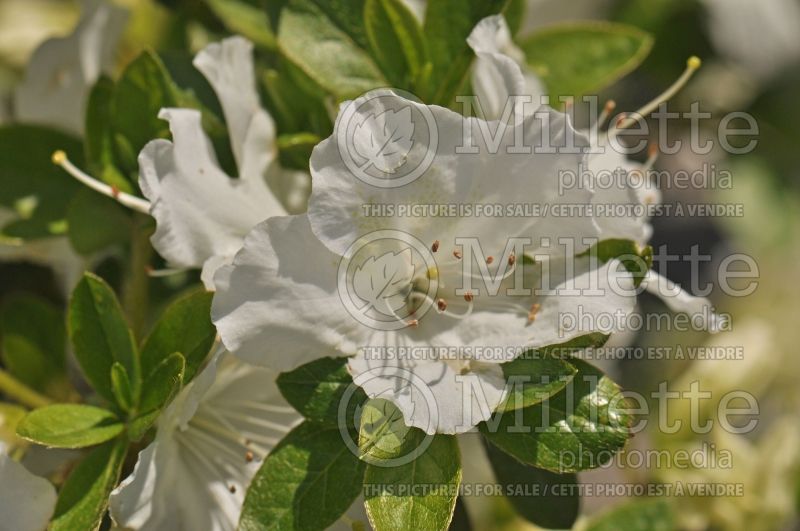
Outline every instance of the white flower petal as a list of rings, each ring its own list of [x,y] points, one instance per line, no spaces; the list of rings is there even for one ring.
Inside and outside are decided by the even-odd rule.
[[[221,43],[211,43],[195,57],[194,66],[203,73],[217,95],[223,110],[231,140],[231,146],[236,159],[240,178],[247,179],[262,179],[266,168],[270,165],[277,155],[275,126],[270,116],[261,106],[257,91],[252,56],[253,46],[251,42],[239,36],[224,39]]]
[[[141,453],[133,474],[122,482],[111,496],[111,511],[116,524],[127,528],[158,531],[162,529],[228,531],[236,529],[247,488],[262,459],[281,438],[302,419],[283,399],[274,382],[276,373],[243,364],[228,354],[217,355],[189,386],[183,390],[159,420],[156,440]]]
[[[468,370],[460,370],[457,362],[447,363],[441,361],[421,360],[408,361],[380,359],[375,361],[360,354],[349,360],[348,365],[356,383],[362,387],[371,398],[384,398],[393,402],[402,412],[407,425],[419,428],[429,434],[440,433],[455,434],[469,431],[480,422],[488,419],[504,398],[505,380],[501,366],[493,364],[472,363]]]
[[[540,307],[533,322],[527,329],[530,339],[528,345],[535,348],[563,343],[590,333],[599,332],[607,334],[624,331],[627,317],[633,312],[636,300],[636,292],[631,274],[627,272],[619,261],[613,259],[601,267],[581,273],[557,285],[551,294],[541,296],[538,300]],[[564,290],[577,291],[573,296]],[[577,261],[576,267],[580,267],[581,262]]]
[[[353,352],[366,331],[347,312],[339,297],[337,286],[338,257],[326,249],[311,232],[307,216],[299,215],[268,220],[254,228],[247,236],[242,250],[236,255],[233,265],[221,268],[214,279],[217,289],[212,308],[212,317],[225,345],[239,357],[251,363],[285,371],[319,358],[342,352]]]
[[[84,127],[86,100],[90,89],[102,73],[108,71],[112,67],[116,45],[127,17],[126,11],[106,2],[84,2],[85,11],[78,25],[70,36],[48,39],[34,52],[22,83],[17,87],[15,95],[15,117],[19,122],[36,123],[58,127],[81,135]]]
[[[672,311],[685,313],[698,320],[702,327],[712,333],[719,332],[727,327],[727,319],[715,313],[712,303],[706,298],[693,296],[685,291],[678,285],[650,269],[642,282],[642,286],[650,293],[660,298]]]
[[[1,528],[16,531],[44,531],[54,511],[57,496],[54,486],[48,481],[32,474],[20,464],[4,453],[0,451],[0,515],[2,515]]]
[[[559,183],[563,171],[578,174],[583,155],[579,153],[546,153],[522,154],[506,152],[521,135],[526,146],[536,146],[549,141],[551,146],[561,146],[566,135],[573,135],[576,147],[589,145],[586,139],[572,128],[565,114],[542,106],[539,116],[527,115],[522,124],[503,127],[497,148],[480,131],[488,122],[462,116],[447,109],[413,102],[385,90],[378,99],[373,92],[350,103],[357,110],[353,119],[362,124],[373,112],[361,104],[369,98],[383,110],[398,113],[410,107],[432,115],[438,131],[438,145],[431,166],[415,181],[399,187],[379,188],[358,179],[342,160],[337,138],[339,127],[347,127],[339,114],[334,134],[316,146],[311,156],[312,192],[309,202],[309,219],[314,233],[332,251],[342,255],[350,245],[366,234],[381,229],[393,229],[407,232],[428,245],[438,239],[449,252],[457,236],[477,237],[486,246],[500,246],[490,252],[501,252],[508,237],[523,235],[556,239],[562,236],[596,236],[599,230],[590,216],[554,216],[552,206],[563,204],[585,204],[591,201],[591,187],[574,187],[561,193]],[[542,208],[539,216],[506,215],[497,217],[475,216],[453,216],[445,214],[409,216],[381,215],[381,206],[413,205],[420,203],[431,205],[536,206]],[[462,153],[464,129],[470,131],[478,153]],[[415,142],[407,160],[419,159],[429,148],[424,142]],[[366,216],[365,204],[379,215]],[[500,125],[496,122],[489,122],[492,131]],[[582,244],[580,240],[575,243],[579,251]],[[543,127],[545,121],[549,121],[549,128]]]
[[[157,220],[157,229],[152,238],[154,247],[175,267],[201,267],[210,258],[216,256],[232,256],[241,246],[242,239],[250,228],[271,215],[279,215],[285,212],[261,179],[232,179],[221,170],[208,138],[202,129],[200,112],[187,109],[163,109],[159,116],[169,121],[174,141],[156,140],[147,144],[139,156],[140,174],[140,185],[144,194],[152,202],[151,213]]]
[[[518,96],[530,96],[533,100],[526,105],[526,109],[534,109],[538,107],[545,92],[544,87],[536,76],[520,66],[524,61],[524,54],[513,43],[508,26],[503,15],[495,15],[485,18],[478,23],[466,41],[478,57],[472,69],[472,86],[481,104],[484,119],[495,120],[502,118],[504,108],[511,97]]]

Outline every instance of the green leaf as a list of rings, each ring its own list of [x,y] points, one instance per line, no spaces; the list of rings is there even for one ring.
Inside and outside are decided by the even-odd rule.
[[[210,318],[213,293],[198,290],[179,298],[168,306],[143,344],[141,358],[142,374],[149,374],[173,353],[181,352],[186,361],[184,376],[184,383],[188,383],[203,365],[216,339],[216,330]]]
[[[59,448],[80,448],[96,445],[107,441],[115,437],[123,431],[124,426],[114,414],[104,409],[86,405],[74,404],[58,404],[34,410],[25,417],[18,425],[17,432],[20,437],[45,446]]]
[[[366,31],[372,53],[389,82],[396,87],[411,87],[420,75],[425,64],[428,60],[421,28],[414,14],[399,0],[365,0],[364,15]]]
[[[174,82],[161,58],[153,52],[145,51],[130,63],[123,72],[116,86],[111,104],[111,119],[116,159],[121,169],[135,182],[138,175],[138,166],[136,157],[148,141],[159,138],[170,138],[169,123],[157,117],[161,108],[176,107],[197,109],[203,111],[203,125],[214,141],[224,132],[224,125],[200,103],[193,93],[183,90]]]
[[[340,99],[355,97],[367,91],[388,84],[378,67],[366,51],[368,42],[363,24],[364,0],[327,0],[290,0],[281,13],[278,30],[278,45],[284,55],[320,86]]]
[[[510,393],[505,402],[498,407],[496,411],[509,411],[534,405],[564,388],[572,379],[577,372],[576,368],[567,362],[536,351],[527,351],[511,362],[502,365],[505,378],[510,386]]]
[[[112,389],[117,403],[123,411],[128,412],[132,410],[135,406],[129,377],[124,367],[118,362],[114,362],[111,369],[111,379]]]
[[[677,527],[673,511],[668,501],[657,499],[631,502],[605,512],[591,520],[586,527],[586,531],[615,531],[622,529],[629,531],[674,531]]]
[[[140,414],[129,426],[129,435],[132,440],[138,441],[153,424],[161,412],[181,389],[186,367],[186,361],[183,355],[176,352],[164,359],[149,375],[146,379],[139,408]]]
[[[523,464],[491,444],[486,442],[486,451],[497,481],[508,499],[518,514],[535,525],[549,529],[571,529],[578,516],[580,508],[580,498],[578,494],[577,476],[573,474],[557,474]]]
[[[363,390],[354,384],[351,376],[347,370],[347,358],[323,358],[304,365],[290,372],[280,374],[276,381],[279,389],[286,400],[291,405],[306,418],[315,422],[339,425],[339,409],[346,392],[349,396],[345,420],[353,418],[354,410],[365,402],[367,398]]]
[[[368,517],[373,527],[380,530],[404,530],[408,529],[447,530],[453,517],[461,476],[460,453],[455,436],[439,434],[430,437],[417,428],[399,428],[397,421],[399,411],[386,400],[370,401],[365,408],[366,419],[362,416],[362,430],[371,430],[369,435],[359,437],[362,453],[369,457],[364,480],[364,494]]]
[[[577,96],[598,91],[612,84],[635,69],[648,56],[654,42],[650,35],[632,26],[605,22],[572,22],[551,26],[523,39],[520,45],[525,54],[527,63],[548,87],[552,105],[556,105],[560,96]]]
[[[628,438],[632,417],[619,387],[599,370],[580,360],[574,359],[570,361],[579,371],[568,385],[560,392],[537,405],[505,413],[499,413],[479,426],[481,431],[493,444],[523,463],[557,473],[575,472],[599,467],[612,459],[614,454],[623,448]]]
[[[0,315],[0,328],[2,332],[2,361],[8,371],[16,378],[28,386],[39,390],[50,391],[67,386],[65,367],[65,329],[63,312],[48,302],[32,295],[17,295],[6,302]]]
[[[485,17],[503,12],[509,4],[509,0],[428,0],[424,26],[424,32],[428,46],[427,47],[433,68],[430,80],[432,98],[422,97],[427,103],[449,105],[460,88],[464,85],[474,54],[467,44],[466,40],[478,22]]]
[[[127,210],[115,201],[87,188],[78,192],[70,204],[67,214],[68,232],[70,243],[77,252],[84,255],[89,255],[105,249],[115,244],[124,244],[130,240],[131,230],[131,219]]]
[[[85,155],[89,171],[94,176],[112,186],[116,186],[119,190],[131,194],[135,188],[129,179],[122,175],[117,168],[114,153],[111,107],[114,96],[115,84],[110,78],[102,76],[94,85],[88,97],[85,132]]]
[[[54,515],[49,528],[50,531],[84,531],[98,528],[105,513],[111,491],[117,484],[129,443],[123,438],[105,444],[95,449],[84,458],[72,472],[59,493]]]
[[[240,531],[273,530],[313,530],[324,529],[331,525],[344,514],[361,492],[364,472],[364,465],[345,444],[337,427],[319,425],[306,421],[290,432],[273,450],[265,460],[252,482],[245,499],[239,526]]]
[[[565,357],[569,357],[576,352],[584,349],[593,348],[598,348],[604,346],[611,335],[595,332],[572,339],[564,343],[555,344],[546,346],[539,349],[540,354],[553,356],[561,358]]]
[[[634,285],[638,287],[652,266],[653,262],[653,250],[651,246],[640,247],[637,243],[631,240],[621,239],[610,239],[603,240],[577,256],[596,256],[601,263],[607,262],[613,259],[619,259],[628,271],[632,273],[634,278]]]
[[[69,307],[68,318],[68,326],[76,357],[85,375],[98,394],[110,401],[115,401],[111,383],[111,367],[115,361],[120,363],[126,370],[130,379],[133,396],[138,398],[141,380],[138,355],[133,337],[114,292],[100,277],[87,272],[75,288]]]
[[[303,132],[280,135],[277,140],[281,163],[282,167],[307,170],[309,166],[310,157],[313,149],[321,140],[319,136],[313,133]]]
[[[215,15],[231,33],[242,35],[250,40],[255,44],[270,50],[276,48],[276,42],[270,21],[265,10],[241,0],[206,0],[206,4]]]
[[[52,152],[61,149],[68,153],[74,163],[80,166],[83,162],[81,142],[73,136],[42,127],[26,125],[8,125],[0,128],[0,182],[4,183],[0,188],[0,205],[16,210],[20,216],[0,229],[0,237],[28,240],[63,234],[67,209],[71,198],[82,186],[60,168],[52,163]]]

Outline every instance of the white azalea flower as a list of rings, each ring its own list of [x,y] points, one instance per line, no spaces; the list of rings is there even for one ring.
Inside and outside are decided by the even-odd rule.
[[[203,268],[203,281],[208,288],[213,289],[213,273],[219,265],[228,262],[240,247],[244,236],[254,225],[270,217],[303,210],[304,195],[301,189],[307,180],[303,173],[283,170],[278,164],[275,126],[269,114],[261,107],[256,88],[251,43],[240,36],[207,46],[193,61],[215,90],[223,109],[239,174],[239,178],[231,178],[220,168],[209,139],[202,129],[200,112],[187,109],[163,109],[159,117],[170,121],[173,141],[155,140],[146,145],[139,157],[141,190],[151,202],[150,212],[157,220],[157,229],[152,239],[154,247],[175,267]]]
[[[2,528],[17,531],[44,531],[54,511],[57,497],[55,488],[50,482],[29,472],[25,467],[7,455],[4,443],[0,441],[0,515],[2,515]]]
[[[73,33],[68,36],[48,39],[34,53],[27,68],[24,80],[16,89],[15,106],[15,116],[18,122],[35,123],[57,127],[81,135],[84,128],[86,102],[90,89],[100,76],[112,68],[116,45],[127,17],[126,11],[111,4],[97,0],[86,0],[84,4],[84,13]]]
[[[226,346],[246,361],[285,371],[329,354],[351,355],[348,368],[369,395],[390,398],[403,412],[408,423],[431,433],[459,433],[488,418],[503,398],[505,382],[500,364],[516,357],[520,347],[536,347],[562,342],[598,330],[596,318],[565,331],[558,319],[582,311],[590,317],[618,312],[626,316],[633,308],[631,276],[615,260],[594,271],[588,259],[571,263],[571,253],[558,248],[558,237],[570,238],[579,253],[589,245],[581,238],[598,236],[598,227],[591,218],[580,216],[481,217],[436,215],[424,217],[364,216],[362,205],[397,206],[423,202],[430,203],[511,205],[521,203],[545,205],[587,204],[592,194],[586,187],[558,194],[558,172],[577,168],[584,156],[579,153],[516,154],[506,152],[520,132],[532,146],[559,141],[573,132],[563,114],[548,108],[541,110],[550,127],[543,128],[539,116],[528,115],[522,123],[502,129],[498,149],[491,148],[479,132],[488,123],[441,108],[412,102],[389,91],[376,91],[342,107],[332,136],[316,146],[311,159],[313,186],[307,215],[271,219],[252,230],[231,266],[222,267],[217,274],[213,318]],[[399,188],[379,188],[355,178],[342,158],[338,138],[350,109],[355,109],[354,123],[373,127],[370,138],[379,138],[387,129],[374,116],[430,113],[438,131],[438,145],[430,167],[416,180]],[[363,243],[379,230],[401,231],[431,249],[436,264],[420,268],[409,252],[393,248],[391,242],[378,242],[346,287],[363,291],[381,280],[370,273],[362,283],[357,277],[365,271],[392,276],[389,292],[379,306],[392,317],[386,330],[353,318],[342,299],[339,266],[353,244]],[[458,237],[475,237],[482,247],[489,272],[496,280],[504,272],[506,287],[519,269],[527,286],[539,287],[548,279],[551,287],[598,288],[605,296],[566,296],[558,289],[530,295],[512,295],[503,288],[496,296],[457,292],[468,275],[462,274],[462,249]],[[537,255],[537,265],[523,266],[523,258],[505,252],[508,238],[531,236],[531,245],[525,250]],[[400,347],[461,348],[457,356],[433,356],[425,351],[397,359],[381,349]],[[458,153],[465,127],[479,147],[477,154]],[[418,159],[428,148],[415,145],[406,158]],[[378,102],[372,112],[360,110],[366,101]],[[436,308],[419,316],[423,306]],[[576,143],[585,145],[585,139],[576,134]]]
[[[709,28],[712,41],[719,53],[734,63],[741,71],[742,75],[753,77],[757,82],[768,82],[787,68],[800,61],[800,4],[795,0],[702,0],[709,14]]]
[[[145,530],[226,531],[236,529],[247,488],[261,461],[276,443],[300,420],[298,415],[282,398],[274,382],[275,373],[243,364],[227,354],[215,356],[207,367],[180,393],[159,419],[155,441],[141,452],[133,473],[113,491],[110,504],[112,519],[123,529]]]
[[[609,137],[633,123],[632,118],[624,119],[614,124],[608,132],[601,132],[600,128],[614,109],[614,102],[609,102],[591,130],[586,133],[593,146],[586,162],[587,175],[594,180],[592,202],[596,205],[620,205],[632,214],[596,217],[601,239],[628,239],[644,246],[652,235],[649,208],[661,201],[661,193],[646,175],[655,164],[656,153],[652,152],[644,164],[631,161],[626,155],[614,150]],[[472,77],[473,86],[484,113],[491,119],[509,119],[514,113],[503,113],[507,100],[519,96],[532,97],[532,107],[537,108],[546,91],[534,74],[526,68],[523,54],[511,41],[508,26],[501,14],[482,19],[467,40],[478,57]],[[726,326],[725,321],[714,313],[711,303],[705,298],[693,296],[651,269],[642,282],[643,287],[663,300],[671,310],[702,317],[705,327],[713,333]],[[688,62],[686,72],[663,93],[634,114],[645,116],[676,94],[688,81],[700,65],[699,59],[693,57]],[[600,185],[599,178],[605,174],[615,176],[614,185]]]

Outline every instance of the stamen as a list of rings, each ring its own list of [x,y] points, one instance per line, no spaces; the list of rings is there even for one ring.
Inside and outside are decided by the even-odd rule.
[[[124,206],[138,212],[149,214],[151,206],[149,202],[141,198],[125,193],[121,192],[115,187],[110,186],[96,179],[85,173],[75,166],[68,158],[65,152],[61,150],[56,150],[52,156],[52,162],[61,167],[77,180],[97,192],[114,199]]]
[[[236,492],[236,486],[234,485],[230,485],[229,487],[229,491],[231,494],[235,494]]]
[[[534,303],[530,308],[528,315],[528,321],[530,322],[534,322],[537,314],[541,307],[541,305],[537,303]]]
[[[681,76],[666,90],[634,114],[642,117],[648,115],[658,108],[663,103],[669,100],[677,94],[688,82],[700,67],[702,63],[699,57],[693,56],[687,60],[687,67]],[[628,119],[617,124],[616,128],[620,129],[624,129],[636,123],[635,119]]]
[[[460,260],[462,258],[462,254],[459,250],[455,249],[457,250],[453,250],[453,255],[456,259]]]
[[[490,265],[494,262],[494,257],[492,256],[490,256],[486,258],[486,262],[489,266]]]
[[[508,265],[510,266],[514,266],[516,262],[516,258],[514,254],[513,253],[509,256],[508,261]]]
[[[255,457],[253,452],[248,450],[245,454],[245,460],[247,463],[251,463],[254,459],[254,457]]]
[[[437,301],[437,307],[440,312],[442,312],[446,311],[447,307],[447,303],[443,298],[439,298]]]
[[[179,268],[174,268],[154,269],[148,266],[146,270],[147,275],[152,278],[161,278],[179,274],[183,273],[187,271],[187,269]]]
[[[406,325],[411,328],[415,328],[419,326],[419,321],[416,319],[412,319],[408,321],[407,320]]]
[[[440,242],[439,240],[435,240],[432,245],[431,249],[433,253],[436,253],[438,250],[440,246]]]
[[[466,291],[468,292],[464,293],[464,300],[469,303],[473,302],[474,297],[472,292],[470,291]]]

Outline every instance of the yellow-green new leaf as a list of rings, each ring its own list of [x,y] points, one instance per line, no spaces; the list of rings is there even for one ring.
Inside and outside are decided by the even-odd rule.
[[[93,406],[77,404],[57,404],[32,411],[20,421],[17,427],[17,432],[20,437],[45,446],[59,448],[81,448],[96,445],[107,441],[117,436],[124,430],[124,426],[114,414],[107,410]]]

